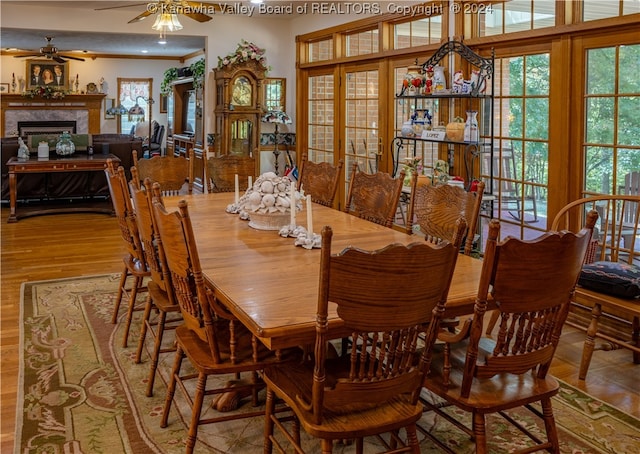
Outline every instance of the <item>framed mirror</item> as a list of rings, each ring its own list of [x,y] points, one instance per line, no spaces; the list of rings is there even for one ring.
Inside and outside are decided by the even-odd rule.
[[[266,78],[263,84],[264,88],[263,93],[264,94],[263,105],[266,111],[285,111],[286,103],[286,78]]]
[[[115,99],[113,98],[104,98],[104,107],[103,105],[104,111],[104,119],[115,119],[116,115],[107,113],[108,109],[112,108],[115,104]]]

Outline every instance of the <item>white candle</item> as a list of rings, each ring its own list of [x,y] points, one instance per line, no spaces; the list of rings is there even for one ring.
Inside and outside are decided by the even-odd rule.
[[[307,222],[308,238],[312,238],[313,232],[312,210],[312,208],[311,195],[309,194],[308,193],[306,202],[307,210]]]
[[[251,189],[253,184],[252,177],[253,176],[248,176],[248,189]]]
[[[238,174],[235,174],[235,204],[237,205],[239,201],[239,179]]]
[[[291,228],[294,228],[296,224],[296,212],[295,189],[295,183],[291,180],[290,187],[290,224]]]

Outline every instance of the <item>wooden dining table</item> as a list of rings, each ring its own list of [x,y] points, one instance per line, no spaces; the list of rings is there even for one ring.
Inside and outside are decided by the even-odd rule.
[[[237,214],[226,213],[226,207],[233,202],[233,192],[164,197],[167,210],[175,210],[180,199],[187,201],[203,273],[208,286],[213,290],[217,298],[256,336],[271,350],[311,343],[315,340],[315,323],[319,283],[320,249],[307,249],[294,245],[294,238],[280,236],[277,231],[259,230],[253,228]],[[326,224],[333,229],[332,253],[338,253],[350,246],[368,250],[376,250],[392,243],[407,244],[424,241],[422,237],[394,230],[328,207],[313,203],[313,230],[318,234]],[[482,266],[481,260],[459,254],[448,298],[446,317],[472,313]],[[333,338],[345,337],[350,334],[343,326],[333,306],[329,309],[329,335]],[[297,224],[306,227],[306,216],[298,213]],[[398,297],[402,298],[403,289],[398,287]]]

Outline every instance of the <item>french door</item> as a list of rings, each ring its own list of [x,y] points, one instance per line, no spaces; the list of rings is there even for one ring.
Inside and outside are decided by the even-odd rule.
[[[387,88],[380,87],[380,69],[378,63],[369,63],[365,65],[353,65],[336,68],[336,73],[312,73],[307,76],[307,91],[308,144],[307,151],[309,159],[315,162],[329,162],[335,165],[341,158],[344,162],[344,171],[336,199],[342,209],[346,198],[352,166],[357,163],[361,171],[372,173],[379,171],[388,171],[388,166],[385,161],[385,138],[380,136],[386,121],[381,115],[384,110],[381,103]]]

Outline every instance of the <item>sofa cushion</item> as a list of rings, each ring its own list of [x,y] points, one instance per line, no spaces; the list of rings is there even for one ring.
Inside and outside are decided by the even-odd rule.
[[[610,295],[625,298],[635,298],[640,297],[640,267],[631,264],[616,262],[598,261],[593,263],[584,265],[578,283],[582,286],[586,288]]]

